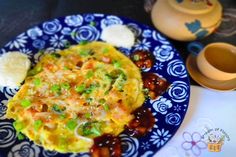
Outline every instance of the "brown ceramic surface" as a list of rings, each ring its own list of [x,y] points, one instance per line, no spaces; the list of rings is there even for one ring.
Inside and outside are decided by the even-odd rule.
[[[202,86],[208,88],[221,91],[225,91],[232,90],[236,89],[236,79],[229,80],[225,81],[211,80],[213,79],[208,78],[202,74],[199,70],[197,66],[196,59],[196,57],[192,55],[189,55],[186,61],[186,63],[187,69],[191,77],[198,83]]]
[[[212,79],[216,80],[223,81],[234,79],[236,78],[236,46],[225,43],[221,43],[219,42],[217,43],[212,43],[208,45],[198,54],[197,59],[197,65],[202,74],[203,74],[209,78]]]

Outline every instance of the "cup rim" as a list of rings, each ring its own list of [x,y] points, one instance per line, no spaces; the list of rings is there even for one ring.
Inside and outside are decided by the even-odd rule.
[[[190,75],[192,78],[194,80],[199,84],[204,87],[214,90],[219,91],[228,91],[235,90],[236,88],[235,79],[227,80],[215,80],[207,77],[203,74],[200,71],[200,70],[197,65],[197,60],[196,56],[189,54],[186,61],[186,66]]]
[[[206,57],[207,48],[208,49],[212,47],[218,47],[216,46],[221,47],[223,46],[223,48],[227,47],[232,50],[233,49],[235,49],[231,52],[234,53],[236,56],[236,46],[234,46],[234,45],[222,42],[214,42],[216,43],[211,43],[205,46],[201,51],[201,52],[203,51],[204,58],[208,64],[210,66],[216,70],[227,75],[235,75],[235,79],[236,77],[236,71],[232,72],[222,70],[215,66],[211,64],[210,60],[209,62],[207,55]]]

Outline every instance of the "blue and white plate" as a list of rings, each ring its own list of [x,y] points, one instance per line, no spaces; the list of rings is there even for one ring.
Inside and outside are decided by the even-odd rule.
[[[152,156],[162,147],[166,144],[175,133],[180,126],[183,120],[188,107],[190,92],[190,87],[188,75],[184,64],[178,52],[165,37],[151,27],[138,23],[128,19],[111,15],[97,14],[78,14],[64,17],[45,22],[26,31],[19,35],[13,40],[7,43],[4,47],[0,49],[0,54],[6,53],[9,51],[19,51],[28,55],[34,64],[40,57],[41,53],[38,53],[42,50],[46,50],[47,53],[51,53],[59,49],[64,49],[68,43],[75,44],[85,40],[89,41],[100,40],[101,30],[106,27],[113,24],[125,24],[135,33],[137,40],[136,44],[131,49],[117,48],[125,54],[129,55],[135,50],[147,50],[154,53],[155,59],[155,65],[150,69],[143,69],[146,71],[157,73],[168,80],[171,85],[169,89],[161,96],[156,100],[147,100],[144,105],[151,109],[152,112],[156,119],[156,122],[153,129],[144,137],[138,138],[131,137],[125,134],[121,134],[122,147],[124,148],[122,155],[126,157],[141,156],[145,157]],[[11,157],[15,156],[26,157],[26,156],[33,157],[54,157],[66,155],[56,152],[48,151],[28,140],[17,140],[16,133],[12,125],[12,120],[5,119],[4,115],[5,115],[7,107],[7,102],[17,91],[17,89],[11,89],[4,87],[0,87],[0,156],[7,156]],[[89,156],[89,153],[85,153],[81,154],[66,154],[69,157]]]

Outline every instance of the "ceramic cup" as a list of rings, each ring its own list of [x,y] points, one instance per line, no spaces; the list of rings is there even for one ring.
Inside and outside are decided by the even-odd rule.
[[[224,43],[214,43],[207,45],[197,56],[197,65],[201,73],[207,77],[214,80],[224,81],[229,80],[236,78],[236,47],[232,45]]]

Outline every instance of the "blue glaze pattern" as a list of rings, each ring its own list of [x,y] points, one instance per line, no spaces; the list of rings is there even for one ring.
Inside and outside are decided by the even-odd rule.
[[[209,33],[206,29],[202,27],[201,22],[199,20],[195,20],[195,21],[189,23],[185,23],[185,25],[190,32],[196,36],[196,39],[201,39],[205,37]]]

